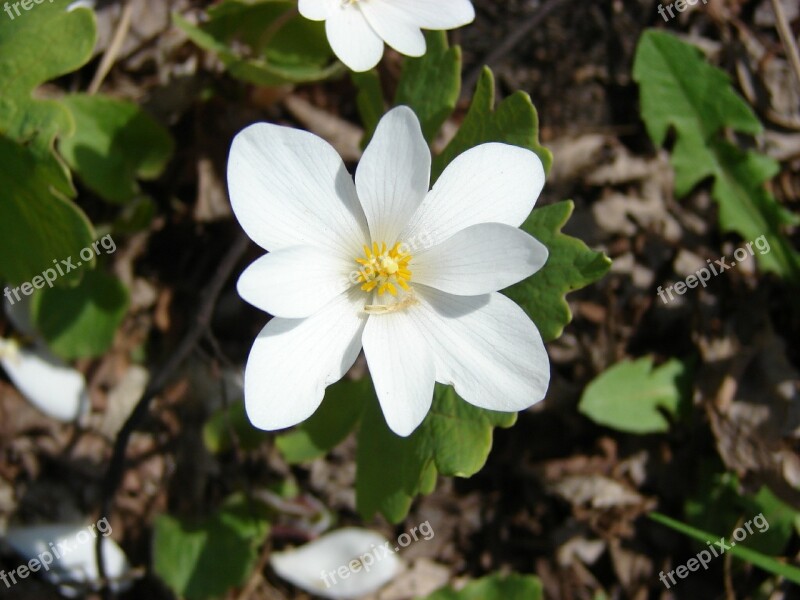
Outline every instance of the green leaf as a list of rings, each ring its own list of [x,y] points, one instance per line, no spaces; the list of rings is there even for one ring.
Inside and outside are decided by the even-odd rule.
[[[62,138],[59,147],[62,155],[70,166],[91,189],[110,202],[122,203],[133,199],[140,191],[136,179],[154,179],[160,175],[173,151],[173,142],[168,132],[158,123],[134,103],[102,96],[76,94],[65,97],[62,102],[72,115],[76,125],[75,133],[71,136]]]
[[[764,184],[778,172],[776,161],[749,151],[740,150],[724,138],[725,129],[753,135],[762,131],[761,124],[745,101],[737,95],[724,72],[706,63],[697,49],[672,35],[656,31],[648,31],[641,37],[636,54],[633,74],[641,89],[641,112],[651,138],[657,146],[663,145],[670,129],[675,129],[676,141],[671,155],[676,177],[676,195],[683,197],[704,179],[713,178],[712,195],[719,205],[719,217],[721,229],[738,233],[746,240],[753,241],[763,235],[769,244],[770,251],[759,255],[758,259],[763,269],[795,281],[800,281],[800,255],[781,232],[782,225],[800,223],[798,217],[785,210],[766,189]]]
[[[800,568],[786,563],[756,551],[741,544],[736,544],[724,551],[776,575],[783,577],[792,582],[800,584]],[[721,536],[694,528],[660,513],[654,512],[648,515],[652,520],[669,527],[687,536],[704,543],[709,540],[719,540]]]
[[[451,387],[437,384],[434,395],[433,406],[420,427],[407,437],[396,436],[387,426],[376,398],[368,401],[358,436],[356,489],[358,510],[366,520],[379,510],[390,522],[399,523],[407,514],[412,500],[416,495],[430,493],[434,488],[437,474],[449,476],[470,477],[481,469],[485,463],[492,445],[492,432],[494,427],[510,428],[516,421],[517,413],[502,413],[479,409],[459,398]]]
[[[115,334],[125,315],[129,302],[127,289],[118,279],[99,270],[85,272],[79,285],[73,288],[46,288],[34,296],[31,305],[31,318],[53,352],[66,359],[97,356],[102,354],[111,347]],[[74,263],[77,269],[81,266],[80,261]]]
[[[96,38],[94,14],[90,9],[78,8],[67,12],[66,8],[71,2],[67,0],[56,0],[33,6],[30,11],[20,10],[21,14],[12,20],[4,12],[0,21],[0,88],[2,95],[0,102],[0,133],[21,142],[32,143],[40,150],[46,148],[51,150],[57,132],[70,133],[74,127],[68,112],[58,101],[33,99],[31,94],[42,83],[78,69],[89,60]]]
[[[156,518],[154,530],[153,551],[154,570],[178,596],[193,600],[221,597],[232,588],[243,584],[256,566],[259,546],[264,542],[269,530],[268,513],[263,505],[248,502],[242,497],[236,496],[229,499],[217,512],[201,522],[164,515]]]
[[[411,107],[420,119],[424,136],[429,143],[433,141],[442,125],[453,112],[459,97],[461,85],[461,51],[459,47],[449,47],[446,33],[442,31],[431,31],[426,34],[427,50],[423,57],[406,59],[398,85],[395,101],[395,105],[406,105]]]
[[[469,584],[459,591],[455,591],[451,588],[443,588],[426,597],[424,600],[542,600],[544,596],[543,588],[541,582],[537,577],[530,575],[511,574],[506,576],[495,574]]]
[[[311,417],[292,431],[277,437],[276,444],[288,464],[296,464],[310,461],[325,454],[345,439],[355,426],[363,411],[365,402],[375,400],[370,379],[366,377],[358,381],[343,379],[327,388],[322,405]]]
[[[41,157],[41,152],[0,135],[0,256],[0,279],[14,285],[28,282],[54,266],[53,262],[73,256],[77,256],[81,249],[90,245],[94,236],[92,226],[82,211],[59,191],[70,188],[70,183],[61,166]],[[75,272],[57,280],[61,284],[75,280]]]
[[[485,67],[480,78],[468,112],[458,132],[441,154],[434,159],[432,170],[432,181],[436,181],[445,168],[452,160],[465,151],[480,144],[490,142],[501,142],[526,148],[536,153],[542,161],[547,173],[552,163],[552,154],[538,142],[539,129],[537,112],[528,94],[518,91],[503,100],[495,110],[495,89],[494,80],[491,70]]]
[[[242,449],[247,450],[253,450],[261,446],[268,438],[268,434],[254,427],[250,422],[246,413],[244,402],[240,401],[233,403],[228,409],[222,408],[210,418],[203,427],[203,440],[209,451],[215,454],[219,454],[227,452],[234,448],[234,441],[233,436],[235,435]]]
[[[30,281],[59,260],[75,254],[93,240],[92,228],[82,211],[68,200],[75,193],[69,173],[54,152],[56,134],[73,132],[74,124],[69,113],[59,101],[34,99],[33,92],[42,83],[80,68],[89,60],[95,41],[95,25],[93,12],[83,7],[67,12],[68,0],[31,5],[29,12],[10,3],[13,19],[5,11],[0,19],[0,157],[4,168],[0,174],[0,189],[4,197],[0,202],[0,278],[14,284]],[[59,285],[75,281],[81,274],[75,273],[57,280]]]
[[[535,209],[521,227],[525,231],[547,246],[549,255],[545,266],[531,277],[507,289],[504,293],[522,307],[537,326],[545,342],[559,338],[564,328],[573,318],[565,297],[567,293],[580,289],[603,277],[610,267],[611,261],[601,252],[592,251],[580,240],[561,233],[561,229],[569,218],[574,208],[572,201],[566,201]]]
[[[746,496],[741,500],[744,507],[742,517],[736,525],[741,526],[743,522],[761,514],[766,520],[768,524],[768,529],[762,531],[753,523],[753,530],[757,533],[745,539],[743,544],[757,551],[771,555],[778,555],[784,552],[790,540],[794,535],[798,518],[798,512],[779,498],[766,486],[762,486],[754,496]]]
[[[700,529],[725,532],[730,535],[735,529],[750,520],[752,533],[740,543],[762,553],[770,555],[781,555],[794,534],[799,513],[774,495],[767,486],[762,486],[755,495],[741,495],[739,481],[734,473],[717,471],[722,467],[718,460],[702,463],[696,475],[699,486],[685,502],[685,514],[689,525]]]
[[[647,357],[636,360],[618,363],[599,375],[585,389],[579,404],[580,412],[599,424],[630,433],[642,434],[668,431],[670,423],[661,411],[675,417],[684,396],[683,387],[687,369],[681,361],[673,359],[654,369],[652,358]]]
[[[218,55],[232,76],[252,83],[268,86],[289,83],[299,83],[323,80],[344,72],[343,66],[335,61],[324,31],[324,23],[310,21],[297,14],[297,2],[282,0],[264,0],[253,2],[238,0],[226,0],[208,10],[209,20],[198,27],[193,25],[178,15],[173,15],[174,22],[197,45]]]

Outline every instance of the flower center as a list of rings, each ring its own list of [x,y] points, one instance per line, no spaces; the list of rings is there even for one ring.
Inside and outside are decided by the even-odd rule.
[[[399,287],[406,291],[411,291],[408,283],[411,279],[412,272],[407,268],[413,256],[401,249],[402,244],[398,242],[388,252],[385,242],[380,245],[374,241],[372,247],[364,246],[364,258],[355,258],[356,262],[360,265],[358,278],[358,282],[362,284],[361,289],[366,292],[371,292],[377,288],[378,295],[382,296],[387,291],[393,296],[397,296]]]

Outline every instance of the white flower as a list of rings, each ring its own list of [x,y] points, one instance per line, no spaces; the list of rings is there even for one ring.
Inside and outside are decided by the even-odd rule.
[[[402,54],[416,57],[424,55],[426,50],[425,39],[420,29],[447,30],[463,26],[474,21],[475,12],[470,0],[299,0],[299,12],[306,18],[316,21],[325,21],[327,37],[335,54],[346,66],[355,71],[366,71],[377,65],[383,54],[384,42]]]
[[[42,343],[30,348],[21,348],[15,340],[5,340],[0,337],[0,364],[22,395],[41,411],[55,419],[69,423],[79,418],[89,406],[89,399],[84,376],[50,353]]]
[[[249,237],[270,253],[251,264],[240,277],[237,288],[243,299],[275,316],[256,338],[245,369],[245,400],[249,418],[258,428],[273,430],[292,426],[308,418],[320,405],[325,387],[344,376],[363,348],[385,419],[394,432],[406,437],[421,423],[430,408],[435,381],[453,385],[459,395],[474,406],[501,411],[519,411],[543,399],[549,383],[549,362],[540,334],[524,311],[498,291],[533,274],[547,262],[547,248],[518,228],[531,211],[545,181],[541,160],[530,150],[498,143],[480,145],[456,157],[429,192],[431,155],[413,111],[400,106],[383,117],[356,171],[355,183],[332,146],[309,132],[262,123],[251,125],[234,138],[227,170],[233,211]]]
[[[379,533],[363,529],[351,527],[328,533],[298,548],[282,552],[271,552],[270,564],[279,576],[300,588],[320,597],[338,600],[362,598],[377,591],[394,578],[400,568],[400,561],[396,553],[389,550],[389,542]]]

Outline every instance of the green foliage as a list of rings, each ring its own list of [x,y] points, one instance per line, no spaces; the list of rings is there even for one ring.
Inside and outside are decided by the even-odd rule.
[[[611,260],[601,252],[592,251],[580,240],[560,233],[575,207],[571,200],[535,209],[520,227],[548,247],[549,255],[546,265],[531,277],[507,289],[503,292],[523,308],[536,325],[545,341],[550,341],[559,338],[564,328],[572,319],[572,315],[565,298],[566,294],[581,288],[603,277],[610,268]]]
[[[449,48],[445,31],[437,31],[427,33],[427,53],[419,58],[412,58],[405,61],[395,99],[395,105],[406,105],[411,107],[417,115],[421,123],[424,136],[429,143],[433,141],[441,127],[454,110],[459,96],[461,85],[461,51],[459,47]]]
[[[0,21],[0,88],[3,92],[0,101],[0,133],[21,142],[32,143],[39,149],[51,149],[55,136],[59,133],[70,133],[74,127],[69,113],[58,100],[33,100],[32,93],[42,83],[80,68],[89,60],[96,38],[94,14],[91,10],[80,8],[67,12],[68,0],[58,0],[36,6],[35,10],[13,20],[3,17]]]
[[[294,464],[310,461],[325,454],[345,439],[357,423],[364,408],[365,401],[372,396],[372,386],[369,377],[358,381],[344,379],[330,386],[326,391],[324,402],[314,415],[292,431],[277,437],[276,444],[287,462]]]
[[[762,513],[768,524],[768,529],[761,531],[753,524],[753,533],[739,543],[767,555],[776,556],[784,552],[797,527],[800,514],[773,494],[768,487],[762,486],[755,495],[741,495],[739,491],[739,483],[735,474],[726,472],[714,472],[720,465],[706,463],[702,465],[698,475],[700,485],[686,501],[684,510],[689,525],[705,530],[725,532],[728,537],[738,526]]]
[[[781,576],[794,583],[800,584],[800,568],[780,561],[772,557],[756,551],[742,544],[735,544],[725,551],[740,559],[759,567],[775,575]],[[660,513],[654,512],[648,515],[651,519],[698,541],[704,543],[709,540],[718,540],[723,536],[695,528],[680,522]]]
[[[221,597],[233,587],[243,584],[254,568],[258,557],[258,548],[265,540],[269,530],[268,513],[263,505],[248,502],[238,495],[229,499],[216,513],[201,521],[196,521],[163,515],[156,518],[153,545],[154,570],[178,596],[193,600]]]
[[[72,288],[45,288],[32,297],[31,310],[31,319],[53,352],[65,359],[99,356],[112,346],[115,333],[122,321],[128,308],[129,298],[127,290],[119,280],[98,270],[86,272],[78,285]],[[74,265],[80,269],[79,261]]]
[[[768,157],[738,148],[724,137],[725,129],[753,136],[761,131],[761,124],[746,102],[736,94],[724,72],[707,64],[697,49],[672,35],[656,31],[648,31],[641,38],[637,50],[633,73],[641,88],[641,112],[651,138],[656,145],[663,145],[669,130],[674,128],[677,137],[671,154],[676,176],[676,195],[683,196],[704,179],[713,178],[712,194],[719,205],[719,219],[722,230],[736,232],[749,242],[764,234],[772,250],[758,257],[763,269],[795,281],[800,281],[800,256],[781,232],[783,226],[800,222],[797,217],[784,209],[766,189],[764,184],[778,172],[778,164]]]
[[[92,226],[83,213],[59,190],[70,189],[69,179],[59,165],[45,158],[35,150],[0,135],[0,195],[0,278],[14,285],[30,281],[48,268],[53,267],[53,260],[77,255],[80,250],[89,245],[94,237]],[[60,284],[75,278],[70,273]]]
[[[95,38],[94,14],[88,9],[65,10],[68,0],[57,0],[40,5],[22,18],[0,20],[0,162],[3,166],[0,176],[0,277],[15,285],[30,280],[52,265],[52,260],[75,254],[93,240],[92,227],[82,211],[68,199],[75,195],[69,174],[54,153],[53,147],[56,134],[73,132],[74,124],[69,113],[58,101],[33,99],[33,90],[46,81],[79,68],[89,59]],[[70,277],[58,281],[62,284],[75,279]]]
[[[539,143],[538,115],[528,94],[518,91],[506,98],[495,108],[495,91],[494,78],[490,69],[485,67],[480,78],[468,112],[458,132],[441,154],[434,159],[432,170],[432,180],[435,181],[453,159],[468,149],[487,142],[501,142],[526,148],[536,153],[542,161],[547,174],[552,163],[552,154]]]
[[[540,580],[534,576],[527,576],[516,574],[511,574],[504,577],[496,574],[471,583],[466,586],[460,591],[456,591],[451,588],[443,588],[428,596],[423,600],[542,600],[544,596],[543,588]]]
[[[59,150],[66,161],[88,187],[110,202],[122,203],[131,200],[140,193],[136,179],[153,179],[160,175],[173,150],[173,142],[168,132],[158,123],[134,103],[102,96],[76,94],[68,96],[62,100],[63,105],[69,110],[76,124],[75,134],[61,139]]]
[[[195,43],[203,49],[214,52],[225,65],[232,76],[253,83],[266,86],[323,80],[343,72],[341,64],[333,62],[333,55],[324,32],[324,24],[307,20],[297,14],[297,2],[285,0],[259,0],[247,2],[242,0],[227,0],[208,9],[208,21],[199,26],[194,26],[177,14],[173,15],[174,22]]]
[[[397,436],[387,426],[375,395],[367,403],[358,438],[356,491],[357,495],[357,508],[366,520],[379,510],[390,522],[399,523],[408,512],[411,502],[416,495],[429,493],[434,489],[437,474],[451,476],[470,477],[482,468],[491,449],[493,427],[511,427],[516,420],[516,413],[500,413],[476,408],[459,398],[451,387],[437,384],[432,408],[419,428],[407,438]]]
[[[675,417],[685,395],[685,378],[688,370],[680,360],[672,359],[654,370],[651,356],[636,360],[618,363],[602,373],[587,386],[581,398],[579,406],[580,412],[599,424],[630,433],[643,434],[668,431],[670,423],[661,411]]]

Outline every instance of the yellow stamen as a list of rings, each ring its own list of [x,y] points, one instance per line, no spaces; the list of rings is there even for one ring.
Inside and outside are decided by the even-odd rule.
[[[366,292],[376,291],[379,298],[388,292],[392,297],[398,298],[397,304],[403,304],[408,294],[413,291],[410,284],[412,273],[408,266],[413,257],[400,247],[404,246],[399,242],[390,248],[383,242],[373,241],[371,245],[363,245],[364,257],[356,257],[355,260],[359,267],[357,282],[361,284],[361,289]],[[376,309],[373,313],[382,313],[387,311]],[[407,293],[400,297],[399,288]]]

